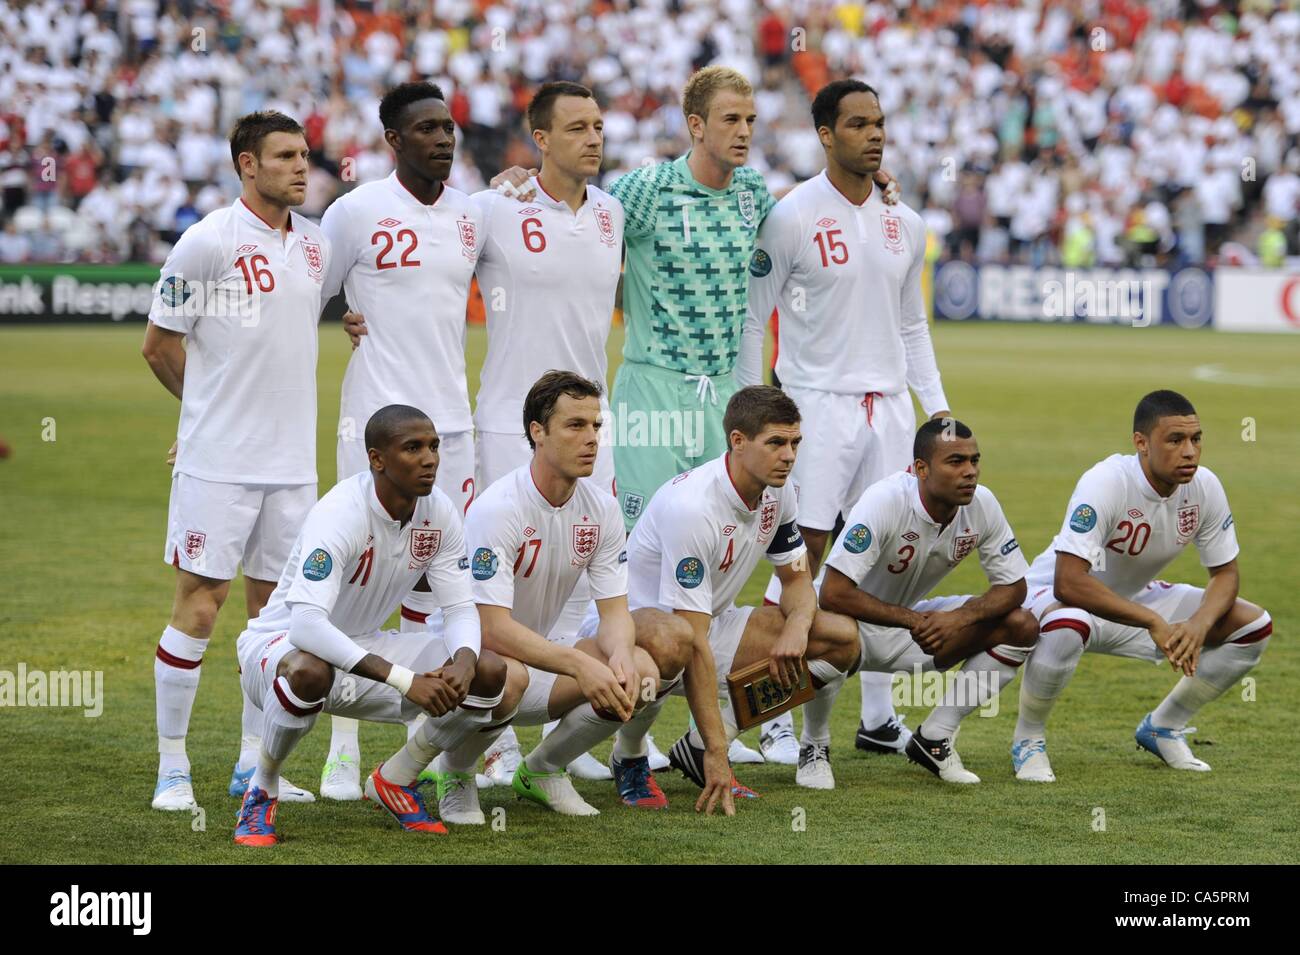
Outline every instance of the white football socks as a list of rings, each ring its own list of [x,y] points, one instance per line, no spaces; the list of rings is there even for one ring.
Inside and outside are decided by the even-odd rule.
[[[862,670],[860,674],[861,688],[861,697],[860,716],[862,724],[869,730],[880,726],[896,715],[891,694],[893,673]]]
[[[539,744],[524,760],[529,772],[554,773],[563,771],[568,764],[614,733],[623,723],[617,719],[611,720],[604,719],[597,715],[589,702],[585,701],[561,717],[555,730],[544,738]]]
[[[955,736],[962,719],[975,710],[985,706],[1002,692],[1014,678],[1017,670],[1029,652],[1028,648],[1000,646],[991,651],[982,651],[968,659],[961,670],[947,686],[941,703],[929,714],[920,727],[921,737],[930,740],[950,739]]]
[[[185,750],[185,738],[201,674],[201,665],[209,640],[191,637],[169,625],[164,629],[156,650],[154,665],[156,700],[156,718],[160,758],[159,775],[176,770],[190,772],[190,766]]]
[[[1152,724],[1158,727],[1181,730],[1185,727],[1196,712],[1240,681],[1260,660],[1270,638],[1266,635],[1246,643],[1226,642],[1219,646],[1202,650],[1195,677],[1183,676],[1152,714]],[[1266,614],[1230,635],[1229,642],[1259,633],[1271,634],[1271,618]]]
[[[261,749],[257,768],[249,785],[265,790],[270,797],[279,798],[280,767],[298,743],[313,727],[325,700],[303,701],[293,693],[286,678],[280,675],[269,687],[263,702],[262,712],[264,717]]]
[[[1045,739],[1045,724],[1052,707],[1069,682],[1085,648],[1086,633],[1090,633],[1090,615],[1072,608],[1062,608],[1046,615],[1040,623],[1039,638],[1025,666],[1020,692],[1018,717],[1014,739]]]
[[[241,773],[256,767],[260,755],[261,735],[264,717],[261,711],[246,695],[241,693],[243,697],[243,705],[241,719],[241,746],[236,768]]]
[[[809,673],[822,683],[813,699],[804,704],[803,725],[800,737],[800,746],[814,744],[829,747],[831,740],[830,718],[835,699],[846,680],[846,674],[824,660],[817,659],[808,661]]]

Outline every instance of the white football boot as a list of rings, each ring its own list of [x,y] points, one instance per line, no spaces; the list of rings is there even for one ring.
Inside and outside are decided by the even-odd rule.
[[[1055,782],[1056,778],[1046,753],[1045,738],[1027,738],[1014,741],[1011,752],[1016,780],[1045,783]]]
[[[796,783],[800,786],[813,789],[830,790],[835,786],[829,753],[829,747],[817,744],[808,744],[799,747],[798,764],[796,774]]]
[[[1157,756],[1173,769],[1203,772],[1211,772],[1211,766],[1195,756],[1186,742],[1184,734],[1197,732],[1193,726],[1180,730],[1153,726],[1152,716],[1149,712],[1136,729],[1135,736],[1138,747],[1146,750]]]

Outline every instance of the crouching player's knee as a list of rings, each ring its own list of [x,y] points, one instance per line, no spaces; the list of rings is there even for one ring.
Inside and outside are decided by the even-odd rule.
[[[1022,608],[1018,608],[1009,613],[1005,619],[1006,638],[1005,643],[1015,647],[1027,649],[1034,647],[1039,635],[1039,623],[1032,613]]]
[[[334,677],[334,669],[329,663],[314,655],[301,650],[297,650],[286,655],[281,661],[277,669],[277,675],[285,678],[295,696],[303,700],[321,700],[329,693]]]
[[[475,675],[470,686],[470,693],[475,696],[494,699],[506,689],[508,671],[505,659],[491,650],[483,649],[479,657],[476,666]]]
[[[861,647],[857,622],[851,618],[824,610],[817,610],[810,628],[809,657],[815,657],[828,663],[842,673],[850,671],[859,661]]]
[[[671,680],[681,673],[690,662],[693,653],[694,633],[688,621],[679,615],[667,613],[653,608],[644,608],[634,612],[633,616],[636,628],[636,645],[648,654],[657,672],[657,679]]]

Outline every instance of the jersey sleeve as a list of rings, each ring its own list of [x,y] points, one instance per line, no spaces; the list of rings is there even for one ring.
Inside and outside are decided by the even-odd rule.
[[[755,205],[756,219],[760,224],[765,221],[774,208],[777,202],[768,189],[762,175],[755,172],[751,187],[755,196]]]
[[[624,238],[643,238],[653,234],[656,224],[659,193],[658,173],[659,165],[641,167],[622,176],[612,182],[607,191],[622,203],[624,210]]]
[[[441,501],[439,524],[443,529],[444,538],[436,555],[424,574],[439,607],[445,608],[475,601],[469,572],[465,561],[466,549],[464,528],[454,506],[448,501]]]
[[[604,511],[601,517],[601,539],[596,552],[586,568],[592,591],[592,598],[597,600],[626,595],[628,591],[628,580],[625,526],[616,499],[611,495],[605,494]]]
[[[1054,551],[1071,554],[1087,561],[1092,568],[1100,567],[1108,534],[1115,528],[1123,501],[1123,483],[1113,470],[1104,466],[1097,466],[1084,474],[1077,484],[1071,497],[1064,522],[1052,545]]]
[[[778,517],[778,528],[770,542],[765,554],[767,560],[775,566],[784,566],[797,560],[808,551],[797,525],[797,495],[794,484],[788,481],[786,485],[780,489],[781,507]]]
[[[212,294],[224,270],[220,238],[212,229],[194,226],[186,230],[169,253],[160,272],[160,279],[148,316],[149,321],[161,328],[189,335],[203,312],[203,301]]]
[[[288,605],[307,604],[320,608],[328,614],[333,610],[341,588],[341,581],[346,569],[358,561],[364,548],[357,545],[365,539],[364,519],[345,509],[318,505],[310,511],[299,536],[297,552],[299,564],[292,569],[294,575],[285,598]]]
[[[867,491],[852,508],[839,537],[835,541],[826,562],[860,586],[881,556],[883,541],[892,537],[892,516],[887,495],[877,492]]]
[[[707,523],[696,514],[686,519],[673,519],[661,531],[660,605],[670,608],[711,614],[713,609],[711,562],[714,547],[709,538]]]
[[[347,276],[357,259],[357,252],[352,239],[346,204],[338,199],[327,208],[321,220],[320,226],[329,245],[326,274],[322,287],[321,303],[323,307],[339,293]]]
[[[467,514],[465,525],[465,554],[468,558],[474,603],[513,609],[514,585],[514,556],[522,542],[518,528],[511,512],[501,506],[499,501],[480,501]]]
[[[912,262],[906,274],[902,291],[900,318],[900,329],[906,360],[906,379],[927,416],[951,408],[943,389],[935,353],[922,286],[922,277],[925,265],[925,230],[923,224],[918,223],[919,236]]]
[[[979,559],[990,585],[1013,584],[1027,576],[1029,568],[1012,530],[998,501],[992,493],[980,486],[981,507],[983,522],[979,547]]]
[[[1204,502],[1205,509],[1195,536],[1195,542],[1202,566],[1209,568],[1217,567],[1230,562],[1238,556],[1239,550],[1234,521],[1225,491],[1219,478],[1212,472],[1202,469],[1206,483]]]
[[[794,207],[783,203],[773,214],[767,217],[759,231],[756,246],[749,262],[749,277],[747,314],[737,367],[737,383],[742,387],[762,383],[762,357],[766,328],[773,310],[778,306],[781,294],[790,275],[798,248],[800,223]]]

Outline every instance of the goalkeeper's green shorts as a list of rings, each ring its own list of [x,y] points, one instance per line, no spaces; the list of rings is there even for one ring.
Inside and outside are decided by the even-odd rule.
[[[721,424],[726,404],[737,389],[732,374],[713,377],[693,376],[647,364],[624,362],[617,371],[610,401],[612,419],[608,425],[614,450],[616,486],[626,528],[629,534],[656,490],[675,476],[723,454],[727,447]]]

